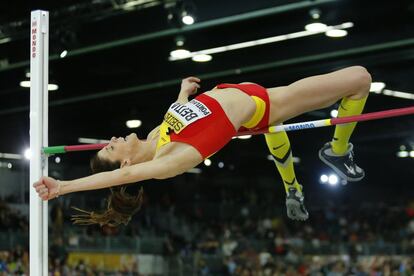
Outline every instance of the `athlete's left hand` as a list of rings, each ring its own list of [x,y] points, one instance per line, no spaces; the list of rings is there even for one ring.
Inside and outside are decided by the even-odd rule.
[[[52,177],[42,176],[39,180],[33,184],[33,186],[41,199],[45,201],[52,199],[58,196],[59,196],[60,185],[58,180],[56,180]]]
[[[188,96],[193,95],[197,93],[197,89],[200,88],[200,85],[198,84],[201,80],[199,78],[195,77],[188,77],[184,79],[183,78],[181,85],[181,89],[180,94],[183,93],[184,93]]]

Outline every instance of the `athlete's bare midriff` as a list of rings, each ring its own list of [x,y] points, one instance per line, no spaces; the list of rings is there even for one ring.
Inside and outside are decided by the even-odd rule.
[[[240,128],[242,124],[248,121],[253,115],[255,111],[256,107],[255,103],[250,96],[236,88],[226,88],[222,89],[214,89],[203,93],[218,101],[229,119],[232,123],[236,130]]]

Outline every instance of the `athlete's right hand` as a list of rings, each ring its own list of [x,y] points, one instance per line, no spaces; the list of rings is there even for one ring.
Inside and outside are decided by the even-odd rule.
[[[45,201],[48,200],[55,198],[59,195],[59,185],[58,181],[51,177],[43,176],[39,179],[40,180],[33,184],[33,186],[41,199]]]
[[[183,78],[181,85],[181,89],[180,93],[184,93],[188,96],[193,95],[197,93],[197,89],[200,88],[200,85],[198,84],[201,80],[199,78],[195,77],[188,77],[184,79]]]

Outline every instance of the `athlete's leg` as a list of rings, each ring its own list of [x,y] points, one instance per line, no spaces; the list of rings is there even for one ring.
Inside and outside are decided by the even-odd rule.
[[[345,154],[348,148],[348,143],[352,133],[357,123],[350,123],[346,124],[336,125],[334,134],[333,139],[331,143],[333,152],[338,155],[341,155]],[[340,105],[338,109],[338,117],[342,117],[361,114],[365,105],[368,95],[367,95],[359,99],[348,97],[343,98]]]
[[[293,163],[292,152],[290,142],[286,132],[277,132],[279,133],[265,134],[266,143],[272,156],[278,171],[282,178],[287,196],[286,200],[287,214],[289,218],[297,220],[306,220],[309,216],[304,204],[304,199],[301,186],[296,178]],[[255,84],[250,82],[244,82],[240,84]],[[266,125],[269,123],[266,119]],[[262,122],[258,123],[262,125]]]
[[[283,181],[286,193],[287,193],[290,187],[296,188],[301,192],[301,188],[297,181],[294,169],[292,157],[292,151],[289,139],[285,131],[272,134],[266,134],[265,137],[268,148],[274,160]]]
[[[370,75],[365,68],[358,66],[353,66],[327,74],[309,77],[302,79],[287,86],[271,88],[267,88],[271,104],[269,123],[272,124],[278,124],[304,113],[315,110],[328,107],[335,103],[340,99],[346,97],[353,100],[359,100],[365,98],[368,94],[371,81]]]
[[[293,163],[292,152],[290,142],[285,131],[272,134],[265,134],[266,142],[270,152],[272,155],[276,166],[282,178],[287,196],[286,202],[287,208],[287,216],[292,219],[305,220],[308,218],[308,213],[304,205],[304,198],[302,192],[302,186],[299,184],[295,174]]]
[[[270,118],[270,124],[276,124],[306,112],[330,106],[342,98],[341,106],[339,110],[338,116],[343,116],[356,115],[362,112],[368,94],[371,81],[371,77],[365,68],[358,66],[353,66],[327,74],[305,78],[285,87],[268,88],[271,103]],[[323,149],[328,155],[347,156],[346,160],[332,160],[332,162],[341,161],[337,164],[331,164],[331,160],[324,160],[320,152],[320,156],[323,161],[336,170],[338,166],[342,166],[337,172],[344,178],[351,181],[360,180],[363,176],[363,171],[353,163],[352,156],[348,156],[352,154],[352,145],[348,145],[349,139],[354,129],[356,124],[339,125],[336,127],[333,142]],[[351,158],[349,165],[345,163],[347,159]]]

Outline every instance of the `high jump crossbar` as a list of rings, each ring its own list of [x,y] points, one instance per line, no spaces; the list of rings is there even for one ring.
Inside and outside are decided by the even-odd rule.
[[[295,131],[299,130],[323,127],[349,123],[367,121],[414,114],[414,106],[410,106],[412,107],[400,108],[368,113],[357,115],[337,118],[333,118],[310,121],[295,123],[279,125],[252,131],[245,131],[237,133],[236,136],[251,135],[256,135],[268,133],[274,133],[284,131]],[[103,143],[99,144],[77,145],[46,147],[42,149],[45,154],[55,154],[78,151],[97,150],[101,149],[107,145],[107,143]]]
[[[30,198],[29,225],[30,229],[29,240],[29,263],[30,275],[37,276],[48,276],[48,204],[40,199],[35,191],[32,187],[32,183],[39,180],[41,176],[48,176],[48,161],[42,153],[42,148],[47,147],[48,143],[48,70],[49,48],[49,13],[46,11],[37,10],[31,12],[30,45],[30,111],[29,115],[30,119],[30,147],[31,151],[30,166],[30,177],[29,190]]]

